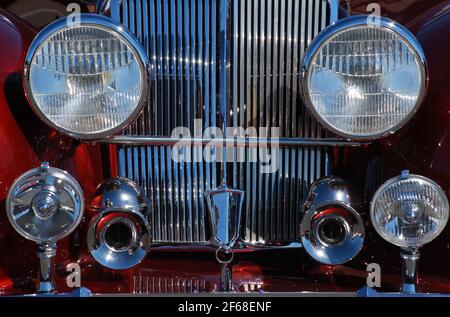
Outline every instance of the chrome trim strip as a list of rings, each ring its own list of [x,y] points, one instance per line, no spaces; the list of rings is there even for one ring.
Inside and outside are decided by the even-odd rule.
[[[307,146],[328,147],[326,146],[341,147],[361,147],[369,145],[371,142],[360,142],[340,139],[300,138],[231,138],[227,139],[221,138],[212,139],[206,138],[176,138],[160,136],[118,136],[113,138],[102,140],[97,143],[143,146],[146,145],[169,146],[176,146],[174,145],[187,146],[191,145],[200,146],[224,146],[258,148],[277,147]]]
[[[238,254],[241,250],[245,252],[253,251],[261,249],[275,249],[298,248],[302,248],[302,243],[299,241],[288,241],[272,242],[270,241],[262,243],[249,243],[248,241],[238,240],[233,248],[234,251]],[[210,249],[212,252],[216,250],[209,241],[204,241],[202,242],[194,242],[196,243],[188,242],[172,242],[156,243],[152,244],[152,250],[164,252],[164,249],[183,248]]]
[[[330,25],[332,25],[336,23],[338,21],[339,17],[339,0],[328,0],[330,4]]]
[[[46,294],[42,295],[38,294],[27,294],[23,295],[5,296],[10,298],[45,297],[66,297],[64,298],[73,297],[135,297],[175,297],[184,298],[188,297],[192,298],[199,297],[219,297],[242,298],[296,297],[353,297],[406,298],[450,298],[450,294],[440,293],[420,293],[410,294],[397,292],[385,293],[379,292],[370,288],[364,287],[355,292],[311,292],[307,291],[291,292],[237,292],[226,293],[220,292],[188,293],[190,294],[182,293],[112,293],[108,294],[104,293],[91,293],[87,288],[77,289],[71,293],[61,293],[50,295]]]
[[[167,294],[137,294],[125,293],[103,294],[96,293],[89,296],[94,297],[162,297],[180,297],[184,298],[189,297],[219,297],[242,298],[251,298],[256,297],[260,298],[269,297],[357,297],[357,292],[305,292],[227,292],[216,292],[184,294],[179,293]],[[420,294],[424,297],[428,296],[433,297],[433,296],[440,297],[448,297],[448,295],[432,294]],[[403,294],[399,293],[387,293],[388,297],[392,294],[392,297],[402,297],[408,297]],[[382,297],[384,293],[378,293],[377,297]]]

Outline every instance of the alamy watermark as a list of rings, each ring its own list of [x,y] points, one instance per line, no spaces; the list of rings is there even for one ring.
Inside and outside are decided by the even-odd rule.
[[[375,263],[370,263],[369,265],[368,263],[366,270],[368,274],[366,281],[367,287],[372,288],[377,288],[381,287],[381,268],[379,264]]]
[[[366,10],[369,13],[367,17],[367,22],[368,26],[381,26],[381,6],[377,3],[369,3]]]
[[[174,162],[179,163],[183,162],[192,163],[204,162],[209,163],[223,162],[236,163],[242,163],[247,162],[252,163],[261,162],[261,173],[265,174],[269,173],[273,173],[278,170],[279,144],[279,136],[280,132],[278,127],[259,127],[258,129],[254,127],[227,127],[224,131],[217,127],[208,127],[202,130],[203,124],[203,120],[197,119],[194,123],[193,136],[190,129],[186,127],[178,127],[172,130],[171,139],[178,140],[172,150],[171,157]]]
[[[72,28],[73,27],[79,26],[81,22],[81,8],[79,4],[75,3],[69,3],[66,9],[67,12],[71,12],[70,13],[66,18],[67,23],[68,27]]]
[[[70,274],[66,277],[66,283],[67,287],[72,288],[80,288],[81,286],[81,269],[79,264],[75,263],[71,263],[66,266],[66,272]]]

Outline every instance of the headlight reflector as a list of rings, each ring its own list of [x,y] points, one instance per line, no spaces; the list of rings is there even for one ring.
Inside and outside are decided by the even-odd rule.
[[[419,44],[412,34],[403,27],[385,18],[380,18],[380,24],[368,24],[367,16],[358,16],[344,19],[323,31],[313,42],[306,53],[304,63],[304,86],[305,99],[315,117],[331,131],[341,136],[356,139],[373,139],[396,131],[408,121],[420,105],[425,93],[427,79],[424,54]]]
[[[141,110],[148,93],[148,60],[143,49],[133,35],[115,23],[110,19],[94,15],[81,15],[80,25],[68,25],[66,19],[61,19],[51,24],[39,33],[33,42],[26,57],[25,70],[25,89],[31,104],[44,121],[55,128],[77,138],[90,139],[104,137],[123,128],[138,115]]]
[[[449,202],[444,192],[436,183],[431,180],[421,176],[405,174],[389,180],[380,187],[375,194],[371,204],[371,220],[374,227],[381,237],[395,245],[406,248],[410,248],[419,247],[435,239],[443,230],[447,223],[449,215]]]

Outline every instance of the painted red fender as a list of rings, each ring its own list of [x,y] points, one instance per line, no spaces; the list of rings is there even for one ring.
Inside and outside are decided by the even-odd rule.
[[[5,199],[8,187],[15,178],[28,169],[37,166],[38,160],[32,146],[21,128],[19,121],[25,120],[16,117],[22,110],[16,107],[29,107],[26,103],[21,105],[17,103],[17,97],[14,93],[21,84],[21,77],[25,55],[30,44],[36,33],[30,26],[16,19],[4,11],[0,11],[0,41],[3,45],[0,49],[0,167],[0,201]]]

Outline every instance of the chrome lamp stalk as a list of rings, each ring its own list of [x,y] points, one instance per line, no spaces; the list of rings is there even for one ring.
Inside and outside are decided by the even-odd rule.
[[[37,255],[39,259],[39,280],[36,291],[41,294],[52,294],[56,292],[52,275],[53,269],[53,263],[57,249],[56,242],[66,237],[74,231],[81,221],[84,209],[84,201],[83,192],[77,181],[65,171],[51,167],[47,162],[43,162],[40,167],[27,171],[14,181],[8,193],[6,210],[9,221],[15,230],[26,239],[36,242],[38,246]]]
[[[244,192],[240,190],[230,188],[223,184],[215,190],[206,192],[207,199],[210,218],[210,222],[212,237],[211,243],[217,247],[215,255],[217,262],[221,264],[221,276],[220,291],[225,292],[229,292],[233,290],[232,279],[232,264],[234,257],[233,248],[240,236],[241,223]]]
[[[417,248],[402,248],[400,254],[402,261],[402,277],[401,292],[410,294],[414,293],[419,292],[418,287],[418,264],[420,256],[420,250]]]
[[[56,249],[57,251],[56,243],[39,243],[38,246],[38,250],[37,254],[39,258],[39,270],[40,268],[39,276],[39,280],[37,288],[37,292],[41,294],[51,294],[55,292],[54,280],[52,274],[54,257],[56,256]]]

